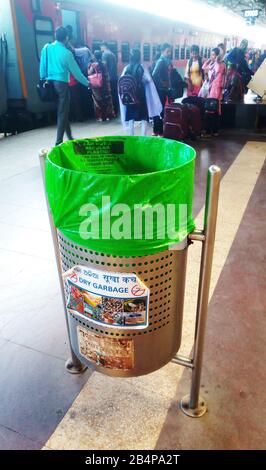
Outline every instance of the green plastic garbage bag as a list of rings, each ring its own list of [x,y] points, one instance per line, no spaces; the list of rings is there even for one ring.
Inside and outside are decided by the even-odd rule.
[[[55,226],[68,238],[75,243],[95,251],[120,256],[141,256],[165,250],[184,240],[194,228],[192,209],[194,181],[195,150],[185,144],[171,140],[148,137],[127,137],[113,136],[78,140],[67,142],[52,149],[46,159],[46,190]]]

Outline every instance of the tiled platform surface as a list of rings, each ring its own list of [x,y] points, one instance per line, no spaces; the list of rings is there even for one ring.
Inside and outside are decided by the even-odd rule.
[[[207,334],[202,392],[209,401],[209,413],[200,420],[192,420],[182,415],[178,408],[178,400],[188,391],[190,372],[172,364],[153,374],[139,379],[111,379],[89,371],[81,376],[69,376],[63,367],[67,356],[66,331],[44,200],[37,154],[39,148],[53,145],[54,128],[47,128],[0,140],[0,240],[1,274],[0,338],[1,364],[0,449],[40,449],[47,441],[47,447],[57,449],[68,448],[159,448],[262,448],[265,443],[263,395],[263,370],[258,363],[265,364],[265,332],[266,288],[264,235],[265,231],[265,170],[261,170],[266,144],[247,143],[243,159],[235,160],[246,142],[246,138],[220,139],[195,144],[198,150],[195,196],[195,214],[199,214],[204,203],[207,166],[213,163],[220,165],[224,175],[224,192],[223,207],[230,207],[238,222],[234,224],[223,215],[221,222],[222,226],[215,264]],[[183,352],[190,352],[195,302],[195,285],[198,250],[196,245],[191,260],[192,273],[189,277],[187,291],[189,296],[184,333]],[[105,125],[85,124],[74,130],[77,137],[120,133],[119,123]],[[238,190],[227,196],[235,182]]]

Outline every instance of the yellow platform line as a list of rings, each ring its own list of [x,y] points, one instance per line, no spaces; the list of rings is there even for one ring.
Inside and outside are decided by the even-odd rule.
[[[147,376],[128,379],[112,378],[96,373],[92,375],[46,444],[46,448],[58,450],[63,449],[109,450],[116,449],[154,449],[166,417],[177,390],[179,381],[184,371],[182,367],[170,363],[158,371]],[[256,142],[248,142],[244,147],[222,180],[220,198],[216,245],[212,277],[210,298],[213,293],[242,219],[245,210],[263,165],[266,154],[266,143]],[[182,346],[180,353],[189,355],[193,343],[194,327],[200,251],[200,243],[195,243],[189,250],[186,296]],[[204,211],[202,210],[197,218],[197,226],[201,229]],[[184,417],[177,414],[177,419],[191,419]]]

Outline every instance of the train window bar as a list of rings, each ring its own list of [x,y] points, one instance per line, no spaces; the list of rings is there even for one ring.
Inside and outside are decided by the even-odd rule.
[[[208,58],[210,58],[211,54],[211,48],[209,48],[208,51]]]
[[[189,60],[190,58],[190,47],[187,47],[186,50],[186,59]]]
[[[129,62],[130,52],[129,42],[122,42],[121,45],[121,59],[122,63],[127,63]]]
[[[180,48],[181,47],[177,46],[175,48],[174,56],[175,60],[179,60]]]
[[[155,43],[157,44],[154,44],[152,48],[152,53],[153,59],[154,61],[157,55],[160,51],[159,50],[159,44]]]
[[[206,58],[207,60],[208,56],[208,49],[206,46],[204,53],[204,58]]]
[[[48,43],[50,43],[54,41],[54,25],[52,19],[52,18],[44,16],[34,16],[34,31],[36,51],[38,60],[40,60],[41,52],[44,46]]]
[[[182,47],[181,50],[181,58],[180,56],[181,60],[183,60],[185,59],[185,47]]]
[[[92,50],[93,54],[96,50],[100,50],[101,49],[101,45],[103,41],[98,39],[93,39],[92,44]]]
[[[174,51],[173,50],[173,46],[171,46],[171,52],[170,59],[173,60]]]
[[[150,44],[146,43],[143,46],[143,60],[146,62],[150,62],[151,50]]]
[[[203,59],[204,56],[204,47],[201,47],[201,53],[200,54]]]

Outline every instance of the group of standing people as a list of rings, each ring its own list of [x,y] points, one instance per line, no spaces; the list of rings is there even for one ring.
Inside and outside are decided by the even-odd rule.
[[[247,41],[243,40],[239,47],[235,47],[225,54],[225,48],[223,43],[212,49],[210,58],[204,62],[200,56],[199,47],[194,44],[191,49],[191,57],[187,65],[185,76],[187,83],[187,96],[197,96],[205,98],[214,98],[220,101],[225,98],[225,100],[238,101],[242,99],[248,83],[253,75],[253,71],[249,67],[245,55],[248,45]],[[225,97],[224,92],[227,92]]]
[[[65,132],[69,140],[73,140],[73,138],[69,120],[71,101],[77,105],[80,95],[80,85],[82,85],[81,89],[91,89],[96,118],[100,121],[105,121],[117,116],[119,108],[117,89],[117,62],[116,57],[109,49],[106,43],[101,44],[101,50],[96,50],[93,55],[88,47],[78,48],[74,48],[71,42],[71,32],[68,28],[60,27],[56,29],[55,40],[52,44],[46,44],[42,50],[40,62],[40,78],[48,82],[52,83],[57,103],[57,133],[55,145],[62,144]]]
[[[247,85],[251,78],[253,72],[249,67],[245,56],[248,46],[248,40],[243,40],[239,47],[235,47],[225,54],[225,48],[223,43],[218,44],[218,46],[212,49],[210,58],[204,62],[200,56],[199,46],[195,45],[191,47],[191,57],[187,65],[185,76],[187,83],[187,95],[204,98],[212,98],[218,100],[218,108],[216,118],[212,120],[213,128],[209,131],[217,133],[219,125],[219,117],[221,114],[221,102],[234,102],[243,100],[244,95],[247,89]]]
[[[219,101],[217,116],[221,115],[221,101],[237,101],[242,100],[248,83],[254,72],[249,68],[246,57],[248,42],[244,39],[240,45],[225,53],[225,48],[223,43],[212,49],[211,56],[206,62],[200,56],[200,51],[197,45],[191,46],[191,55],[185,71],[184,81],[172,64],[172,49],[170,44],[166,43],[161,46],[149,71],[141,64],[141,54],[139,49],[131,49],[129,63],[124,69],[119,79],[118,77],[117,58],[105,42],[92,54],[88,47],[76,49],[71,45],[71,31],[63,27],[59,27],[56,31],[56,37],[54,43],[45,45],[41,53],[40,70],[40,77],[52,82],[57,99],[57,132],[56,145],[61,144],[65,131],[68,139],[73,139],[69,121],[71,98],[76,99],[75,88],[79,84],[91,90],[95,112],[96,120],[101,121],[110,120],[118,115],[120,111],[122,121],[130,135],[134,135],[134,121],[141,121],[141,134],[146,135],[148,121],[153,120],[153,135],[158,136],[163,136],[163,125],[164,109],[167,103],[171,104],[175,98],[183,96],[184,86],[187,86],[187,97],[213,98]],[[218,118],[214,128],[218,129]]]
[[[123,98],[123,87],[119,88],[122,123],[127,123],[127,129],[130,135],[134,135],[134,121],[141,121],[141,134],[145,136],[148,121],[153,119],[153,136],[163,136],[163,121],[165,104],[173,102],[177,92],[180,93],[180,87],[182,90],[180,96],[183,95],[184,82],[172,63],[171,58],[172,53],[170,44],[166,43],[161,46],[155,61],[148,71],[141,63],[141,52],[137,49],[133,49],[130,54],[130,64],[124,68],[122,75],[119,81],[124,77],[128,76],[133,78],[136,84],[137,96],[134,103],[127,103]],[[128,82],[130,88],[130,81],[125,81]]]

